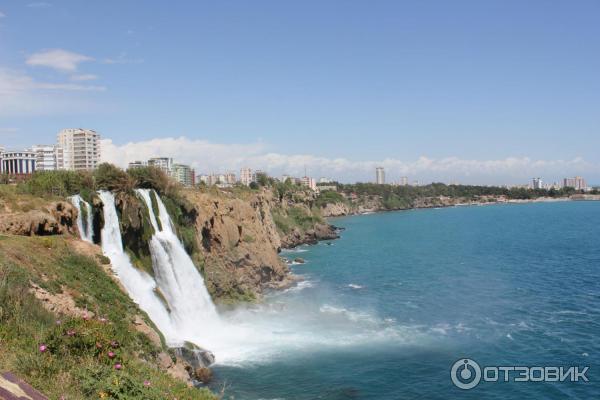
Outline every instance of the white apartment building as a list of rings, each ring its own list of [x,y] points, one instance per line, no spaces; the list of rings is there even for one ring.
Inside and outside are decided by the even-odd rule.
[[[143,161],[133,161],[128,163],[128,168],[126,169],[131,169],[142,168],[147,166],[147,163]]]
[[[240,182],[247,186],[251,185],[249,184],[256,181],[256,176],[250,168],[241,168],[240,173]]]
[[[538,177],[539,178],[533,178],[532,181],[532,188],[535,189],[542,189],[543,187],[543,183],[542,179]]]
[[[55,145],[36,145],[31,147],[31,151],[35,153],[36,161],[36,170],[41,171],[51,171],[55,170],[64,169],[64,161],[63,150],[61,146]]]
[[[407,186],[408,184],[408,177],[404,176],[402,177],[401,177],[400,181],[400,185],[403,186]]]
[[[383,167],[377,167],[376,170],[376,183],[379,184],[385,184],[385,172]]]
[[[58,134],[58,145],[62,148],[63,154],[63,168],[69,170],[93,170],[99,165],[101,153],[100,148],[100,134],[92,130],[79,128],[62,129]]]
[[[0,146],[0,174],[3,174],[4,172],[4,166],[2,161],[3,159],[3,155],[5,151],[5,150],[4,146]]]
[[[195,172],[190,166],[182,164],[173,164],[171,171],[171,177],[183,185],[187,187],[193,186],[195,182]]]
[[[171,175],[174,163],[172,158],[164,157],[157,157],[153,158],[150,158],[147,163],[148,166],[151,166],[156,167],[160,169],[168,175]]]
[[[587,187],[587,183],[586,185],[585,179],[579,176],[575,176],[577,177],[568,178],[564,178],[563,182],[563,186],[566,187],[571,187],[576,189],[577,190],[585,190]]]

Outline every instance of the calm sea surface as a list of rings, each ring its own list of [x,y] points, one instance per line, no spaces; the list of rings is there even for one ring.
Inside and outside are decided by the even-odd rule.
[[[215,369],[217,388],[226,383],[226,397],[241,400],[276,399],[298,400],[321,399],[341,400],[350,399],[528,399],[600,398],[600,202],[562,202],[516,205],[502,205],[406,211],[334,219],[333,223],[345,229],[340,240],[309,247],[285,254],[287,258],[302,257],[308,262],[292,268],[306,280],[296,288],[270,296],[264,308],[256,313],[272,313],[278,322],[275,328],[285,340],[277,351],[236,365],[218,365]],[[450,370],[453,363],[463,357],[471,358],[483,366],[589,366],[589,383],[500,383],[482,382],[472,390],[459,390],[451,383]]]

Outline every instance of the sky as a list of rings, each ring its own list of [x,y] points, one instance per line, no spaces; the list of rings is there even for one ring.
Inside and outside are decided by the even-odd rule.
[[[55,141],[58,130],[68,127],[92,128],[103,135],[103,159],[124,166],[130,161],[156,156],[171,156],[180,162],[192,164],[198,173],[234,170],[246,166],[279,174],[325,176],[342,181],[373,181],[375,166],[385,166],[388,182],[407,175],[409,180],[493,184],[527,183],[535,175],[549,182],[580,174],[592,183],[600,183],[600,1],[560,1],[428,1],[309,1],[66,1],[0,0],[0,144],[11,149]]]

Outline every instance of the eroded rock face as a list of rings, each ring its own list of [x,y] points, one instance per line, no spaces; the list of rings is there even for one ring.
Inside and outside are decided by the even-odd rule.
[[[257,296],[266,288],[284,287],[292,282],[288,268],[277,255],[282,245],[271,215],[273,199],[269,192],[254,194],[247,200],[235,198],[227,193],[212,194],[190,191],[185,195],[196,211],[196,228],[199,248],[202,255],[205,281],[210,292],[216,299],[251,300]]]
[[[334,226],[324,223],[318,223],[313,228],[305,231],[295,228],[281,239],[283,248],[293,248],[305,244],[315,244],[322,240],[331,240],[339,238],[338,230]]]
[[[76,226],[77,212],[76,208],[67,201],[60,201],[56,202],[51,202],[41,209],[15,213],[11,212],[0,213],[0,233],[30,236],[36,235],[43,236],[47,235],[72,234],[76,234],[77,230]]]
[[[350,215],[352,212],[349,206],[343,203],[329,203],[321,208],[321,215],[324,217],[334,217]]]

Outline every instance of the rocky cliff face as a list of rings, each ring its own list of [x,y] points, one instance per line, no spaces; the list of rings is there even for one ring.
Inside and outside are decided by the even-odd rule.
[[[6,208],[0,215],[0,233],[31,236],[35,235],[39,236],[64,234],[68,233],[77,234],[76,222],[77,216],[77,210],[68,201],[57,201],[55,202],[49,202],[44,206],[37,209],[26,211],[13,211]]]
[[[272,217],[273,198],[270,192],[252,194],[248,200],[242,200],[227,193],[205,193],[197,191],[186,191],[185,196],[196,211],[195,225],[199,251],[202,257],[205,280],[210,293],[216,298],[227,300],[252,300],[266,288],[276,288],[289,285],[291,281],[288,269],[277,254],[282,244]]]
[[[351,207],[344,203],[339,202],[337,203],[328,203],[323,207],[321,209],[321,215],[324,217],[336,217],[350,215],[352,212]]]
[[[272,191],[264,189],[260,191],[248,191],[236,194],[214,190],[205,191],[193,190],[184,190],[179,197],[162,197],[176,226],[177,233],[194,262],[204,276],[208,290],[215,300],[223,302],[252,301],[258,298],[265,289],[286,287],[294,281],[289,269],[278,254],[281,249],[338,237],[336,229],[322,220],[318,212],[313,209],[311,196],[288,198],[275,197]],[[67,201],[43,203],[43,199],[38,199],[40,203],[45,205],[29,211],[0,211],[0,232],[18,235],[51,235],[68,234],[77,236],[77,209]],[[146,206],[133,192],[120,192],[115,195],[115,203],[119,216],[124,247],[137,267],[153,275],[152,261],[148,243],[153,233]],[[102,210],[103,204],[97,195],[89,199],[93,209],[94,241],[99,242],[103,223]],[[331,214],[347,213],[346,209],[331,207]]]

